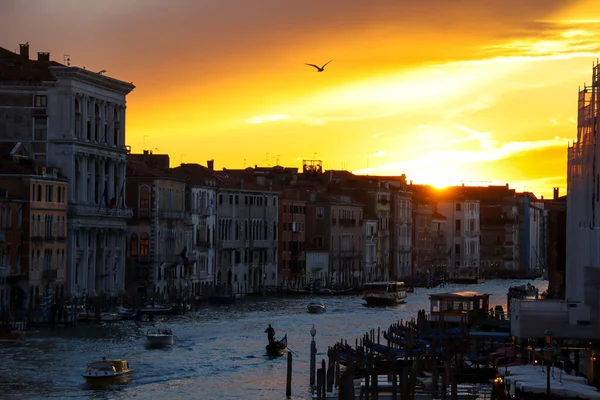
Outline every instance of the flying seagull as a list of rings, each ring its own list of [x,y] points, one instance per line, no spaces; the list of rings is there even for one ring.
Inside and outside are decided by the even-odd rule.
[[[326,65],[330,63],[333,60],[330,60],[321,67],[318,66],[313,64],[309,64],[307,63],[306,65],[314,67],[317,69],[317,72],[323,72]]]

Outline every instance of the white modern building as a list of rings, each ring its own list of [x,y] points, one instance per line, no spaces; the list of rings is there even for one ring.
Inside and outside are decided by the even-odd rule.
[[[39,163],[59,168],[69,181],[68,230],[68,246],[66,294],[76,296],[106,294],[113,296],[124,289],[125,265],[125,221],[133,215],[125,200],[125,169],[127,149],[125,143],[126,97],[134,88],[133,84],[108,77],[104,71],[96,72],[73,66],[67,66],[51,61],[49,53],[38,53],[37,61],[29,58],[29,44],[20,45],[20,54],[0,48],[3,74],[0,74],[0,96],[5,100],[0,117],[8,121],[8,128],[1,132],[0,140],[17,140],[29,146],[30,151]]]

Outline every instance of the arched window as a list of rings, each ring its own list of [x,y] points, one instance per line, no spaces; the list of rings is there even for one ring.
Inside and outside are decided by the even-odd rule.
[[[81,134],[82,120],[82,114],[81,105],[78,99],[75,99],[75,121],[74,132],[75,138],[79,139]]]
[[[98,104],[95,104],[94,109],[94,116],[95,120],[94,129],[94,139],[97,143],[99,141],[100,135],[101,117],[100,112],[100,108]]]
[[[150,188],[149,187],[144,185],[139,188],[139,208],[145,210],[149,210],[151,206]]]
[[[149,235],[146,233],[142,233],[140,237],[140,255],[149,255]]]
[[[137,256],[138,254],[138,238],[137,234],[133,233],[130,238],[129,249],[131,257],[132,256]]]

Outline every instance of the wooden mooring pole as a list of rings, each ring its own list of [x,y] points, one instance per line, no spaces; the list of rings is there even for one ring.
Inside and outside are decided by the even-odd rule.
[[[293,356],[291,352],[288,352],[287,369],[287,375],[286,392],[286,396],[291,396],[292,376],[292,368]]]

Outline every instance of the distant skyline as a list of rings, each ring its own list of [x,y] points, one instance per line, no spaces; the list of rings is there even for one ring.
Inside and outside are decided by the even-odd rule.
[[[576,138],[577,89],[591,79],[591,65],[600,55],[600,2],[592,0],[451,0],[316,0],[294,1],[268,0],[105,0],[101,1],[41,0],[34,7],[21,0],[2,0],[0,19],[0,46],[18,51],[18,45],[29,41],[32,58],[37,52],[50,51],[52,60],[62,62],[67,54],[72,64],[135,84],[136,88],[128,97],[127,120],[127,142],[137,154],[144,148],[171,155],[171,166],[214,159],[216,169],[275,165],[300,167],[303,159],[321,159],[327,169],[346,169],[358,174],[405,175],[409,181],[440,186],[464,183],[499,184],[549,197],[556,186],[565,194],[567,144]],[[333,59],[320,74],[305,63],[321,65]]]

